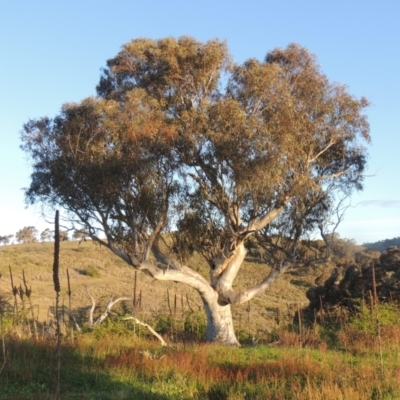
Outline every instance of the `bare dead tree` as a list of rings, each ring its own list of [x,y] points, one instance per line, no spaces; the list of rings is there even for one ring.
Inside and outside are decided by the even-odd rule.
[[[90,288],[87,288],[87,293],[91,300],[92,304],[89,314],[89,327],[92,329],[103,322],[109,315],[113,306],[121,301],[132,301],[134,297],[121,297],[114,300],[113,294],[111,296],[103,313],[94,321],[93,316],[94,311],[96,307],[96,302],[94,298],[90,292]],[[128,317],[123,320],[133,320],[135,323],[145,327],[161,342],[162,346],[167,346],[167,344],[164,340],[149,324],[145,323],[134,317]]]

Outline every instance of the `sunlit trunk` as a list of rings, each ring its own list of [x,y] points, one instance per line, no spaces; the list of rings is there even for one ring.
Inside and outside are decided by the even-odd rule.
[[[216,301],[211,303],[211,304],[204,302],[204,306],[206,313],[207,319],[206,341],[211,342],[219,343],[232,346],[240,346],[235,334],[234,330],[230,304],[226,305],[221,305]]]
[[[150,262],[146,261],[135,267],[140,270],[145,271],[155,279],[166,281],[170,280],[187,284],[194,288],[199,294],[202,300],[207,317],[206,341],[213,342],[233,346],[240,346],[234,331],[231,310],[231,306],[230,302],[226,300],[219,290],[213,288],[211,284],[199,274],[188,267],[182,266],[178,270],[168,269],[162,269]]]

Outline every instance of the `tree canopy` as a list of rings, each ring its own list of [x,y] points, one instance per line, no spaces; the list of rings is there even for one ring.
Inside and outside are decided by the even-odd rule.
[[[137,39],[125,44],[116,56],[108,61],[97,87],[97,95],[77,103],[64,104],[59,114],[53,119],[46,117],[29,121],[22,132],[23,149],[32,158],[33,174],[25,195],[30,203],[40,202],[53,207],[64,207],[72,222],[137,269],[145,270],[157,279],[170,279],[192,285],[202,296],[211,326],[219,318],[211,304],[217,302],[219,307],[246,301],[265,290],[288,265],[298,260],[298,243],[319,227],[323,235],[327,219],[336,208],[338,195],[361,189],[366,161],[365,144],[369,142],[369,126],[363,110],[369,105],[365,98],[358,99],[348,93],[346,87],[329,81],[321,71],[314,55],[296,43],[269,52],[263,61],[252,58],[239,65],[233,61],[225,42],[216,39],[204,43],[189,37],[157,39]],[[234,290],[232,285],[246,254],[245,244],[251,239],[263,246],[277,264],[265,280],[246,290]],[[205,257],[210,266],[210,283],[185,265],[187,255],[196,250]],[[208,333],[209,340],[218,340],[225,334],[211,329]],[[158,260],[156,264],[149,261],[151,253]]]
[[[33,226],[25,226],[25,227],[21,229],[15,234],[15,238],[20,242],[25,243],[32,243],[37,241],[37,237],[38,233],[37,229]]]
[[[48,228],[47,228],[41,232],[40,237],[41,241],[43,242],[52,240],[54,236],[54,232],[52,231]]]
[[[5,245],[9,244],[11,239],[12,239],[14,235],[3,235],[5,236],[0,236],[0,244],[4,244]]]

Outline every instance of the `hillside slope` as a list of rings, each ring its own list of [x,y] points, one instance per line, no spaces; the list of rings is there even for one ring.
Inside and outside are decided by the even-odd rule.
[[[60,263],[61,301],[67,311],[68,304],[67,287],[67,268],[71,279],[72,303],[72,312],[83,323],[87,318],[91,303],[86,290],[88,286],[97,303],[96,315],[103,310],[111,295],[115,297],[133,296],[135,270],[113,255],[109,250],[91,242],[71,242],[61,242]],[[289,272],[278,279],[269,291],[245,304],[232,307],[236,327],[254,335],[261,331],[269,331],[275,328],[278,320],[289,321],[299,307],[303,307],[309,304],[305,292],[315,284],[315,279],[328,273],[335,265],[327,264]],[[31,300],[41,322],[53,318],[54,296],[52,277],[53,243],[34,243],[27,244],[0,246],[0,294],[8,311],[12,311],[14,301],[11,288],[9,267],[11,267],[15,287],[23,286],[22,274],[24,270],[27,283],[32,289]],[[149,321],[158,316],[167,316],[176,306],[176,319],[192,310],[196,311],[202,310],[201,300],[197,293],[188,286],[171,282],[156,281],[143,273],[137,273],[136,294],[137,300],[141,295],[141,307],[137,309],[137,314],[141,319]],[[237,287],[249,287],[268,274],[269,267],[258,259],[253,257],[248,257],[236,281]],[[204,261],[200,256],[194,255],[187,264],[207,277],[208,270]],[[131,312],[132,302],[125,302],[125,312]],[[167,297],[168,292],[170,299],[169,304]]]

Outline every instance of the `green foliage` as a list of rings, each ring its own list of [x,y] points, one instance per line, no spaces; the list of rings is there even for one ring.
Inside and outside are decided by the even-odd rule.
[[[10,334],[8,333],[13,333],[15,325],[15,319],[10,316],[7,315],[7,316],[3,314],[3,312],[0,307],[0,336],[3,335]]]
[[[59,114],[53,118],[44,117],[26,122],[21,134],[23,150],[27,153],[33,169],[30,185],[25,191],[27,202],[65,208],[76,226],[89,233],[93,240],[104,244],[128,264],[139,267],[156,279],[177,281],[190,285],[201,294],[209,309],[215,307],[214,296],[218,292],[220,302],[238,304],[241,298],[251,298],[263,292],[279,274],[265,275],[245,290],[232,284],[245,258],[244,244],[250,236],[269,254],[268,260],[282,266],[280,274],[290,265],[285,260],[308,260],[308,255],[299,253],[299,241],[321,226],[342,207],[340,198],[362,188],[366,158],[364,144],[369,142],[369,125],[364,110],[369,104],[365,98],[357,98],[348,93],[346,87],[330,82],[322,72],[315,56],[297,43],[270,51],[262,61],[252,58],[240,64],[232,61],[226,42],[218,39],[203,42],[187,36],[155,40],[140,38],[126,43],[115,57],[108,60],[97,88],[98,96],[63,105]],[[179,261],[186,261],[195,250],[205,257],[211,270],[212,285],[191,271],[182,268]],[[147,263],[150,250],[158,263]],[[85,274],[94,277],[99,274],[91,267]],[[170,233],[171,244],[163,239]],[[180,234],[171,231],[178,228]]]
[[[321,325],[314,324],[313,328],[314,332],[318,335],[322,342],[326,343],[327,347],[331,349],[336,349],[340,348],[340,343],[338,338],[338,334],[340,331],[340,324],[328,322]]]
[[[91,330],[86,331],[86,334],[91,334],[92,331],[94,335],[97,339],[104,338],[111,336],[115,336],[132,335],[133,333],[133,323],[129,321],[124,321],[119,318],[108,318],[100,324],[96,326]]]
[[[186,340],[200,342],[202,342],[206,336],[206,317],[203,311],[197,312],[188,312],[183,320],[175,319],[171,315],[164,316],[162,315],[157,317],[154,323],[154,329],[159,333],[165,335],[173,335],[178,337],[185,341]]]
[[[362,301],[360,306],[357,311],[356,315],[352,318],[349,324],[350,327],[358,331],[372,335],[378,334],[379,327],[385,327],[398,325],[400,320],[400,308],[395,304],[389,303],[375,304],[373,308],[364,301]]]
[[[203,340],[206,336],[206,318],[204,312],[190,312],[186,317],[184,324],[184,331],[194,336],[198,340]]]
[[[96,266],[92,265],[88,265],[83,271],[84,274],[93,278],[98,278],[102,275],[101,274],[99,270]]]
[[[150,232],[152,240],[173,225],[185,230],[184,238],[177,236],[174,248],[184,259],[195,248],[208,255],[225,245],[269,226],[269,235],[283,233],[297,241],[324,221],[334,203],[331,191],[346,192],[361,188],[366,152],[359,141],[369,141],[369,125],[363,112],[369,101],[352,97],[344,87],[331,83],[321,71],[314,55],[300,45],[291,44],[284,49],[277,48],[268,53],[263,62],[252,58],[240,65],[232,62],[226,43],[217,39],[204,43],[189,37],[156,39],[140,38],[125,44],[117,55],[108,61],[97,88],[99,96],[63,106],[59,116],[28,121],[22,134],[23,148],[33,160],[32,182],[26,193],[28,201],[64,205],[87,229],[94,226],[88,215],[101,222],[108,238],[124,252],[138,257],[145,252]],[[272,227],[271,221],[279,216],[280,220]],[[169,220],[173,214],[174,225]]]
[[[294,399],[298,400],[321,399],[327,400],[348,399],[354,400],[377,399],[398,399],[400,394],[398,344],[392,343],[385,362],[385,374],[376,373],[375,357],[370,353],[354,357],[344,352],[334,351],[319,351],[307,349],[261,346],[238,349],[212,345],[177,346],[162,349],[152,340],[137,339],[129,333],[122,335],[110,332],[102,337],[89,334],[78,335],[74,343],[63,342],[61,352],[61,398],[65,400],[80,399],[120,399],[189,400],[224,399],[241,400],[249,398],[257,400],[274,399]],[[53,399],[55,383],[55,368],[54,349],[47,341],[19,340],[6,337],[7,363],[0,376],[0,399]]]
[[[170,334],[173,327],[173,321],[172,316],[168,315],[166,316],[159,316],[156,320],[154,328],[157,333],[162,334]]]

